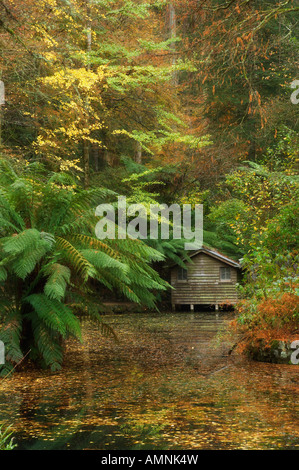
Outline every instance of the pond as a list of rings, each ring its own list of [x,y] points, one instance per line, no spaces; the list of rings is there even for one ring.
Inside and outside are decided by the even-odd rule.
[[[88,322],[83,323],[83,344],[73,340],[68,342],[63,370],[55,373],[33,369],[20,370],[0,383],[0,422],[13,427],[17,449],[38,450],[42,449],[107,450],[127,450],[266,449],[299,449],[298,406],[298,366],[253,362],[235,352],[228,354],[231,344],[225,334],[226,326],[232,317],[230,313],[201,312],[191,313],[182,312],[161,314],[118,314],[104,316],[105,322],[113,327],[119,341],[104,337],[97,326]]]

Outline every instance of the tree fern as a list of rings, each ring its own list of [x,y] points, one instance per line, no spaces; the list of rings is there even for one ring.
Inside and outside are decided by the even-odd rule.
[[[152,267],[150,263],[163,261],[165,254],[140,240],[97,240],[94,232],[97,221],[95,210],[98,204],[115,199],[115,193],[104,188],[84,190],[68,175],[46,172],[41,164],[30,164],[19,170],[21,164],[16,168],[0,159],[0,219],[2,223],[0,231],[0,304],[2,311],[2,325],[1,334],[7,350],[7,367],[13,367],[29,350],[32,359],[55,371],[61,365],[63,356],[61,339],[71,336],[81,338],[79,315],[88,314],[98,322],[100,331],[106,334],[113,334],[108,326],[104,326],[100,314],[104,307],[99,293],[100,287],[108,288],[139,304],[154,307],[157,292],[167,289],[167,285]]]

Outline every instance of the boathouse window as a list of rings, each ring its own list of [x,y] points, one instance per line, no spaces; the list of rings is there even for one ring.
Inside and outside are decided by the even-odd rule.
[[[178,267],[178,271],[177,278],[179,281],[186,281],[187,279],[187,269],[180,267]]]
[[[220,267],[220,280],[223,281],[230,281],[231,279],[231,269],[228,267]]]

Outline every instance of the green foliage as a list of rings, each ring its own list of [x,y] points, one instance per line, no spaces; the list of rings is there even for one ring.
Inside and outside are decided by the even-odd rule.
[[[289,201],[285,206],[281,208],[277,215],[268,223],[264,244],[270,251],[272,253],[296,252],[298,249],[299,217],[299,200]]]
[[[97,240],[94,232],[97,221],[95,210],[97,205],[115,197],[115,193],[102,189],[83,190],[67,175],[48,174],[40,165],[37,172],[35,165],[26,165],[25,169],[18,163],[18,169],[4,160],[1,165],[0,179],[1,185],[0,217],[6,222],[1,229],[0,247],[1,329],[0,336],[6,347],[6,363],[3,369],[5,375],[29,350],[31,359],[54,371],[61,367],[63,356],[62,340],[72,336],[81,339],[81,329],[77,314],[88,313],[101,322],[99,314],[101,304],[100,285],[132,301],[152,308],[156,307],[156,292],[166,289],[167,285],[151,267],[152,262],[164,260],[162,253],[138,240]],[[103,331],[107,334],[111,330],[101,323]]]
[[[216,224],[217,230],[223,230],[225,240],[229,236],[243,251],[242,264],[244,276],[242,284],[238,286],[240,302],[236,307],[238,318],[235,324],[237,330],[243,338],[241,342],[246,349],[260,338],[264,341],[276,337],[291,336],[298,326],[298,317],[294,309],[297,309],[299,292],[298,288],[299,274],[298,237],[299,229],[298,180],[291,165],[281,165],[283,158],[274,159],[275,153],[268,165],[262,166],[251,162],[248,167],[243,167],[227,177],[224,193],[228,198],[210,210],[210,219]],[[283,168],[285,171],[273,171],[268,167]]]
[[[13,365],[19,363],[23,357],[23,352],[21,347],[22,327],[22,317],[20,311],[20,309],[10,305],[12,298],[8,293],[3,293],[1,296],[1,305],[2,309],[1,320],[1,328],[0,335],[1,339],[5,345],[6,360],[5,364],[2,368],[2,375],[5,375],[13,369]]]
[[[166,264],[172,264],[176,263],[184,268],[185,266],[184,262],[191,261],[184,247],[186,240],[182,239],[173,239],[170,231],[170,239],[168,240],[163,239],[159,238],[157,240],[151,239],[146,240],[146,243],[154,248],[158,251],[164,256]]]
[[[62,300],[65,296],[67,285],[71,284],[70,283],[71,270],[67,267],[59,264],[60,263],[54,263],[49,266],[49,268],[44,272],[49,276],[45,284],[44,291],[47,297],[51,299]]]
[[[262,166],[251,162],[247,167],[243,167],[227,176],[223,189],[223,202],[212,208],[209,218],[217,225],[218,229],[223,228],[224,233],[234,238],[235,242],[241,249],[248,251],[272,242],[275,246],[275,232],[277,244],[282,243],[286,249],[290,249],[294,246],[298,225],[295,214],[298,213],[298,199],[299,191],[298,178],[294,175],[281,171],[272,171],[266,166]],[[290,230],[286,238],[285,234]]]
[[[0,451],[7,450],[13,450],[17,445],[13,443],[14,438],[12,437],[13,433],[10,426],[6,428],[5,428],[2,426],[0,426]]]
[[[298,160],[298,133],[284,125],[278,129],[277,134],[275,140],[272,144],[266,151],[264,156],[261,160],[262,164],[266,165],[273,171],[277,171],[286,170],[290,169],[292,172]]]
[[[266,299],[270,296],[274,296],[282,292],[292,292],[299,293],[297,287],[299,276],[299,257],[296,252],[280,251],[275,253],[270,251],[265,247],[259,247],[253,253],[247,254],[243,257],[242,264],[244,271],[244,285],[239,286],[241,296],[245,298],[256,299],[260,300],[264,298]]]

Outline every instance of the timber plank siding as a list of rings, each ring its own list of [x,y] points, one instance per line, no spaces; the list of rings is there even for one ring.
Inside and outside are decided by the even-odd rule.
[[[237,301],[237,292],[236,285],[239,280],[241,266],[237,262],[217,252],[210,249],[203,248],[190,256],[193,263],[185,263],[186,270],[184,273],[178,265],[171,267],[171,284],[173,288],[171,295],[172,308],[175,309],[175,305],[190,305],[192,310],[196,305],[214,305],[217,310],[220,304],[234,305]]]

